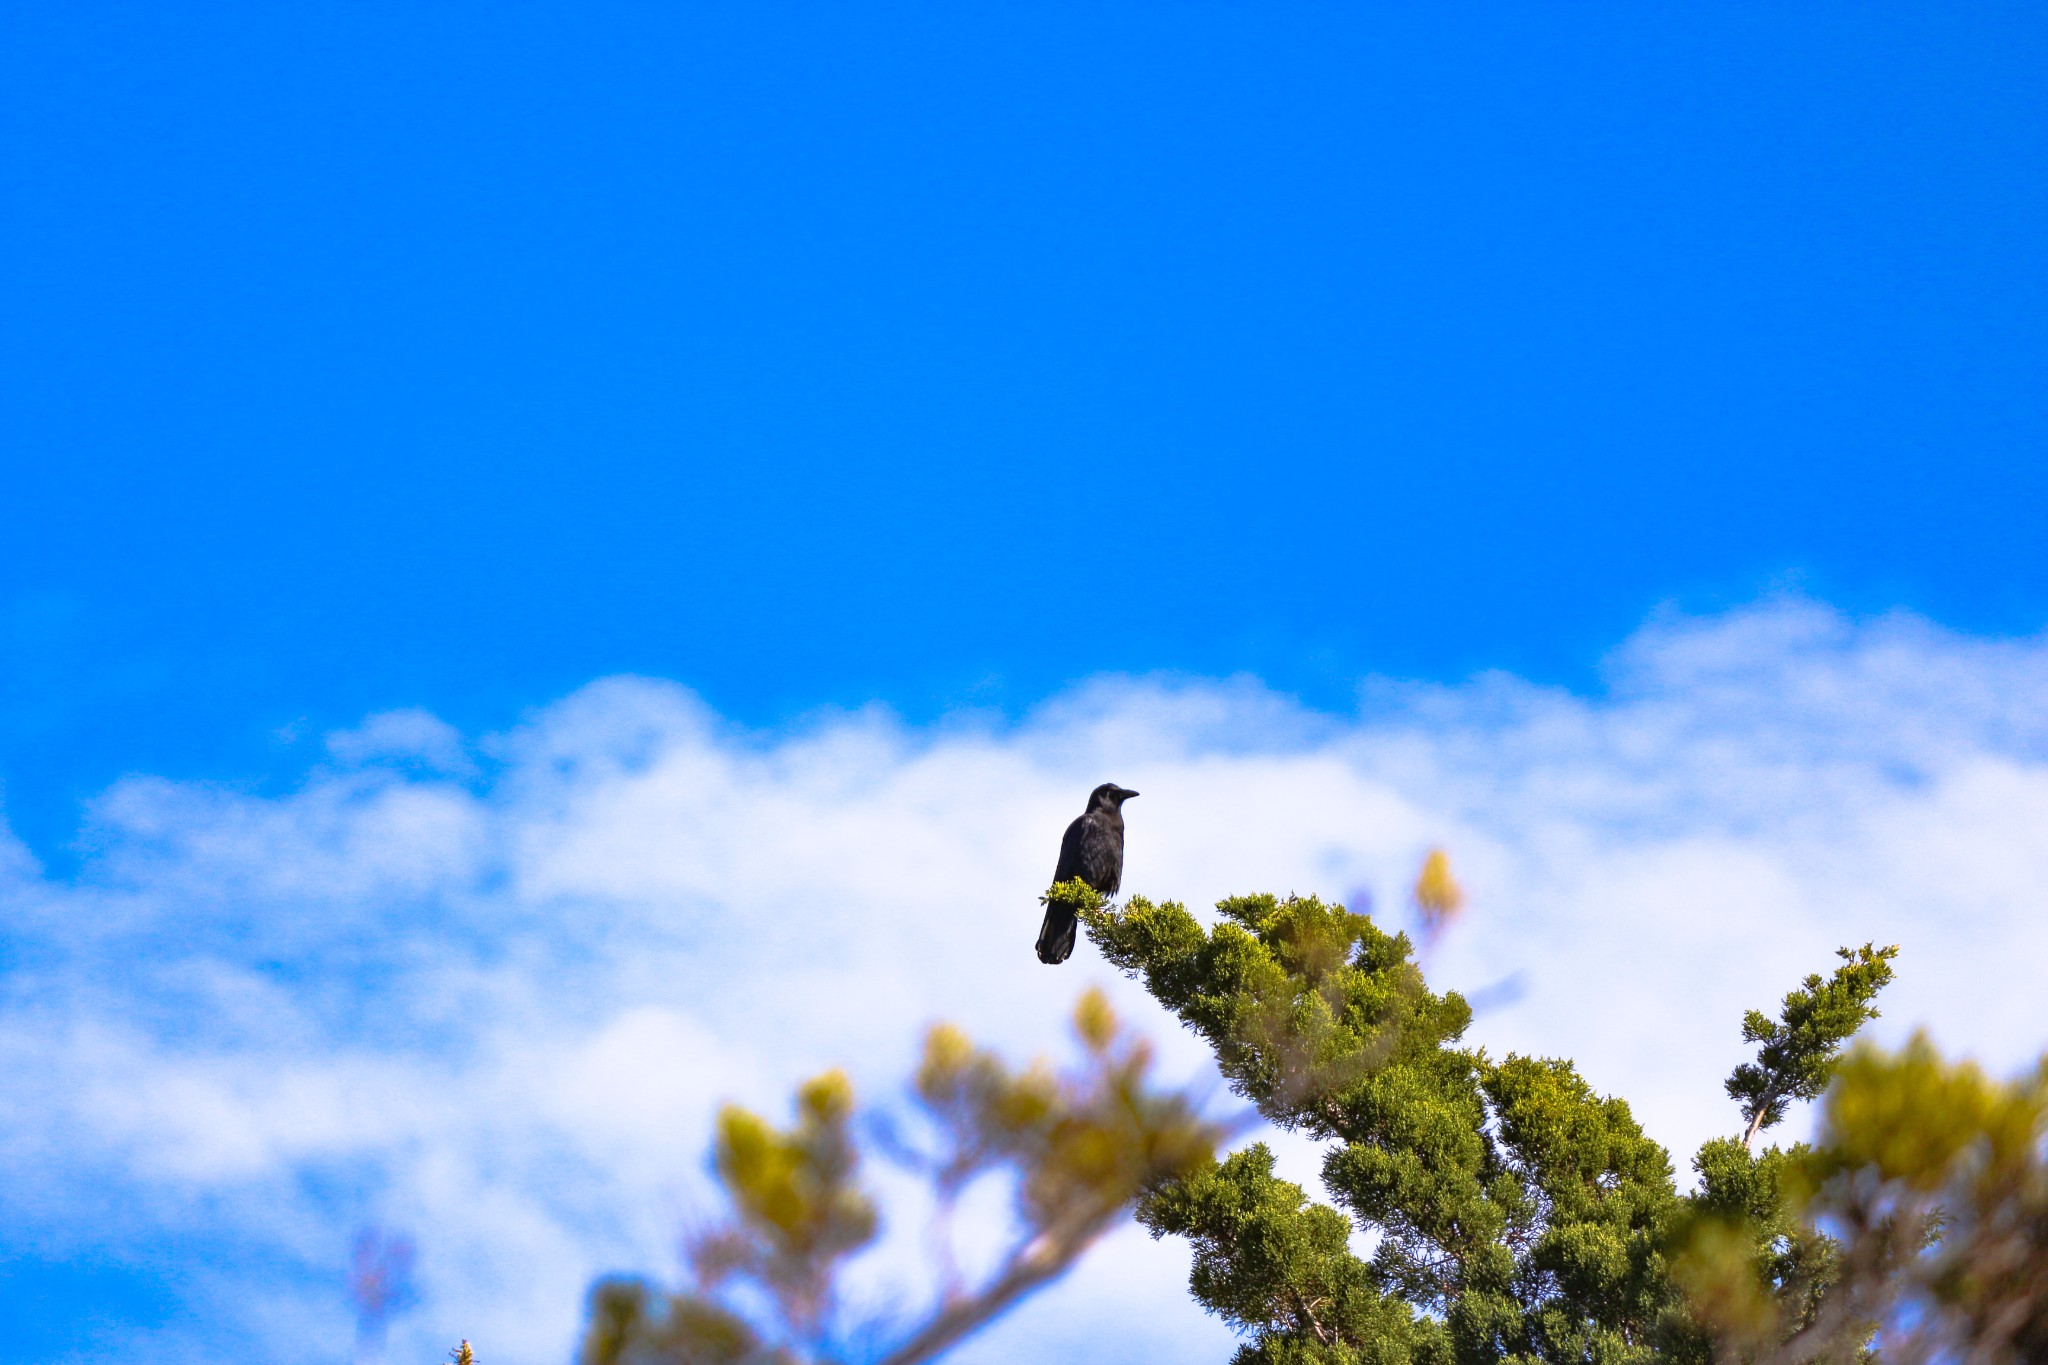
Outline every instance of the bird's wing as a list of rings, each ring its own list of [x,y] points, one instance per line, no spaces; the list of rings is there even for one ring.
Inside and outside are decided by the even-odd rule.
[[[1064,833],[1053,883],[1057,885],[1078,877],[1088,881],[1085,867],[1083,846],[1088,819],[1085,814],[1071,822]]]
[[[1080,874],[1089,885],[1103,894],[1113,896],[1119,891],[1123,859],[1123,840],[1121,826],[1092,814],[1084,818],[1085,828],[1080,840]]]

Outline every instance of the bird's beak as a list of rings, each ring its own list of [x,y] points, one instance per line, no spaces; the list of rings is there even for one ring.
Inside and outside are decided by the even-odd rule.
[[[1135,790],[1123,789],[1120,792],[1120,799],[1125,800],[1137,797],[1141,794]]]

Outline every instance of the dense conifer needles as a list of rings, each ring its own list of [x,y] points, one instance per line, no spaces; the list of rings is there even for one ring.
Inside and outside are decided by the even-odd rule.
[[[1083,919],[1102,952],[1211,1043],[1232,1086],[1274,1122],[1331,1142],[1323,1179],[1351,1215],[1309,1202],[1298,1187],[1272,1178],[1270,1153],[1256,1146],[1146,1199],[1139,1216],[1156,1234],[1177,1233],[1195,1244],[1195,1296],[1248,1334],[1240,1362],[1331,1361],[1651,1360],[1679,1310],[1661,1254],[1679,1203],[1667,1154],[1641,1133],[1624,1102],[1597,1096],[1567,1062],[1511,1056],[1499,1061],[1459,1044],[1472,1013],[1458,994],[1429,992],[1405,936],[1385,934],[1367,917],[1310,897],[1247,896],[1220,903],[1220,922],[1206,931],[1181,905],[1134,898],[1119,912],[1091,906]],[[1352,1220],[1378,1239],[1370,1261],[1359,1259],[1346,1245]]]
[[[1868,943],[1859,948],[1837,950],[1844,963],[1829,979],[1809,974],[1802,987],[1785,996],[1778,1021],[1752,1010],[1744,1017],[1744,1041],[1760,1044],[1756,1061],[1739,1066],[1726,1083],[1727,1093],[1741,1104],[1745,1126],[1742,1145],[1750,1147],[1758,1133],[1782,1120],[1790,1101],[1816,1099],[1825,1089],[1844,1045],[1865,1023],[1879,1015],[1871,1002],[1890,980],[1897,946],[1879,949]]]

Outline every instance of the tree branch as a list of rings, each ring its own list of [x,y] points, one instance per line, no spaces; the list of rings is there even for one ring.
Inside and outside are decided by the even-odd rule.
[[[1742,1137],[1742,1144],[1746,1152],[1751,1150],[1753,1142],[1768,1123],[1771,1110],[1777,1099],[1779,1087],[1775,1078],[1760,1097],[1754,1115]]]
[[[1032,1291],[1060,1275],[1106,1231],[1123,1211],[1122,1205],[1078,1219],[1068,1228],[1048,1231],[1035,1238],[1012,1257],[1001,1274],[978,1293],[947,1307],[878,1365],[916,1365],[936,1358]]]

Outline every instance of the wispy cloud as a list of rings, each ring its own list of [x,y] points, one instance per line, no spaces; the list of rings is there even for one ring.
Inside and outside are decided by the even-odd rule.
[[[2037,965],[2048,953],[2048,642],[1974,640],[1904,616],[1859,624],[1795,600],[1715,618],[1654,622],[1615,654],[1606,693],[1584,698],[1494,675],[1449,688],[1373,684],[1353,717],[1312,714],[1248,681],[1094,680],[1010,727],[964,719],[918,730],[874,711],[767,735],[732,727],[675,685],[637,678],[597,681],[504,735],[467,739],[424,712],[392,712],[327,740],[333,762],[278,799],[156,779],[125,781],[94,806],[82,875],[55,881],[0,838],[0,1205],[16,1252],[169,1265],[191,1312],[162,1328],[151,1358],[214,1358],[249,1350],[342,1360],[349,1235],[366,1223],[407,1230],[417,1241],[420,1308],[394,1327],[391,1359],[433,1359],[460,1335],[505,1365],[564,1359],[588,1280],[602,1269],[672,1270],[676,1229],[707,1198],[701,1165],[711,1108],[728,1097],[779,1111],[795,1079],[843,1063],[876,1096],[905,1073],[920,1025],[943,1016],[1019,1054],[1058,1049],[1073,995],[1109,975],[1087,949],[1055,972],[1029,952],[1059,830],[1097,780],[1135,786],[1126,888],[1201,905],[1237,890],[1368,891],[1394,916],[1425,849],[1449,846],[1472,904],[1430,964],[1439,981],[1471,990],[1514,980],[1474,1030],[1489,1047],[1575,1056],[1598,1088],[1626,1096],[1678,1159],[1736,1120],[1718,1085],[1740,1053],[1740,1010],[1772,1001],[1844,941],[1903,944],[1883,1034],[1926,1022],[1948,1044],[2010,1067],[2048,1043]],[[1225,1335],[1186,1303],[1181,1255],[1128,1232],[962,1359],[1227,1354]],[[1114,985],[1186,1074],[1204,1061],[1131,987]]]

